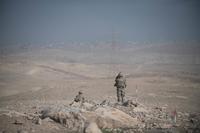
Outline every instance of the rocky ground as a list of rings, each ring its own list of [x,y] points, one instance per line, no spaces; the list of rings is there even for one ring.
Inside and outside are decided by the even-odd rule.
[[[158,133],[196,133],[200,132],[200,101],[200,65],[191,63],[189,58],[185,60],[186,55],[182,56],[172,56],[171,54],[155,56],[155,53],[149,54],[145,52],[138,54],[131,52],[122,58],[120,60],[129,62],[116,64],[108,61],[111,59],[109,54],[105,55],[100,52],[100,56],[94,56],[96,53],[89,58],[86,53],[77,53],[79,60],[69,61],[67,57],[74,57],[74,55],[67,56],[69,53],[61,49],[45,49],[41,50],[31,51],[16,55],[2,56],[0,63],[0,133],[66,133],[74,132],[97,133],[126,133],[131,132]],[[126,98],[127,103],[123,105],[116,103],[116,88],[114,88],[114,80],[116,75],[119,71],[123,72],[127,79]],[[77,104],[69,106],[76,94],[81,90],[88,101],[82,105]],[[106,58],[109,63],[102,62],[100,63],[90,62],[92,57],[96,62],[96,57],[101,58]],[[119,54],[116,58],[118,62],[118,57],[123,55]],[[83,57],[87,62],[82,61]]]
[[[7,108],[1,108],[0,113],[0,122],[1,120],[0,128],[1,133],[41,133],[45,132],[54,133],[78,132],[91,133],[130,133],[134,132],[139,133],[156,133],[154,132],[163,133],[196,133],[200,132],[200,113],[190,113],[178,111],[169,112],[165,106],[158,106],[150,107],[146,106],[141,103],[135,101],[129,100],[123,104],[116,103],[113,99],[107,99],[97,104],[95,101],[90,101],[83,103],[74,103],[71,107],[64,101],[50,102],[46,102],[36,101],[30,104],[28,101],[23,103],[15,103],[15,106],[7,105]]]

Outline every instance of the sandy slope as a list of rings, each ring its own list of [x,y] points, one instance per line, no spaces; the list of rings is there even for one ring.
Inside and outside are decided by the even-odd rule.
[[[125,74],[127,78],[126,99],[136,99],[145,105],[151,107],[158,106],[165,107],[171,113],[176,107],[177,111],[195,113],[200,113],[200,69],[199,64],[192,64],[190,60],[191,55],[174,55],[176,51],[172,54],[163,54],[159,53],[160,57],[151,52],[149,53],[149,48],[138,54],[137,53],[131,53],[131,48],[128,54],[125,52],[124,56],[118,55],[114,58],[107,53],[91,53],[85,54],[84,52],[76,53],[73,51],[67,53],[63,50],[58,49],[42,50],[31,51],[2,57],[0,61],[0,111],[9,110],[13,110],[24,113],[34,113],[35,109],[41,105],[49,105],[53,106],[62,105],[68,105],[73,99],[79,90],[82,90],[87,100],[92,100],[98,103],[109,97],[109,99],[116,100],[116,90],[114,87],[114,79],[117,73],[121,71]],[[19,126],[11,124],[16,118],[12,119],[2,116],[0,118],[1,123],[0,125],[13,126],[12,130],[14,133]],[[45,132],[57,132],[58,126],[61,130],[63,126],[48,123],[45,128],[51,129]],[[43,132],[44,129],[27,121],[25,128],[33,126],[38,130],[34,132]],[[111,59],[116,60],[120,56],[118,63],[108,61]],[[100,59],[100,61],[94,62],[92,61]],[[66,132],[63,128],[61,131]],[[146,52],[149,54],[142,54]]]
[[[0,86],[1,102],[7,102],[10,100],[39,100],[64,100],[71,101],[78,91],[82,90],[88,99],[101,100],[110,96],[115,98],[116,91],[113,86],[114,82],[114,77],[119,70],[123,70],[127,77],[127,91],[126,89],[127,98],[130,96],[137,97],[146,104],[167,104],[171,108],[175,107],[189,111],[199,111],[200,84],[199,83],[200,79],[198,73],[187,72],[183,72],[186,68],[175,66],[150,65],[146,65],[102,64],[86,64],[76,63],[52,62],[44,62],[28,61],[25,63],[18,61],[13,62],[8,62],[1,65],[1,75]]]

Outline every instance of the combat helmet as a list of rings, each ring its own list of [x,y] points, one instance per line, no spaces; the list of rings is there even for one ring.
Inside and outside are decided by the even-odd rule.
[[[81,91],[79,91],[78,94],[83,94],[83,92]]]
[[[118,77],[123,77],[123,76],[122,72],[119,72],[118,75]]]

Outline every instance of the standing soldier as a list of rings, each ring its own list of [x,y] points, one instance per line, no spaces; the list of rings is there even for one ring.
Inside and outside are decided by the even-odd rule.
[[[116,76],[115,80],[115,84],[114,85],[117,89],[117,98],[118,102],[124,103],[122,102],[124,102],[125,92],[126,84],[126,80],[122,73],[121,72]]]

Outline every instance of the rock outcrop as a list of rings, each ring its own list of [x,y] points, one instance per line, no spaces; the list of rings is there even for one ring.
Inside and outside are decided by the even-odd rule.
[[[134,118],[127,114],[117,109],[110,107],[99,107],[94,111],[92,112],[88,111],[82,112],[83,116],[89,121],[96,122],[97,126],[101,128],[119,128],[134,127],[138,125],[139,124],[139,120],[138,122],[137,118]]]
[[[85,129],[85,133],[103,133],[101,131],[95,122],[90,122],[92,123],[89,123],[87,127]]]
[[[69,108],[68,110],[56,111],[54,109],[41,111],[42,112],[41,117],[43,119],[48,117],[56,122],[57,122],[63,125],[69,129],[73,131],[75,131],[79,129],[82,130],[86,125],[83,124],[87,122],[90,123],[96,123],[98,128],[125,128],[136,127],[139,123],[139,121],[138,120],[120,110],[113,107],[107,106],[100,106],[98,107],[97,107],[93,110],[88,110],[80,108],[81,109],[77,111],[73,111],[73,107],[68,107],[71,108],[71,112]]]
[[[69,131],[74,132],[83,132],[84,130],[85,124],[84,126],[85,120],[85,118],[80,114],[82,113],[70,111],[63,112],[59,111],[61,112],[53,112],[49,111],[49,113],[44,112],[46,113],[44,115],[42,114],[41,118],[43,118],[43,119],[48,117],[56,122],[60,123],[61,124],[66,127]]]

